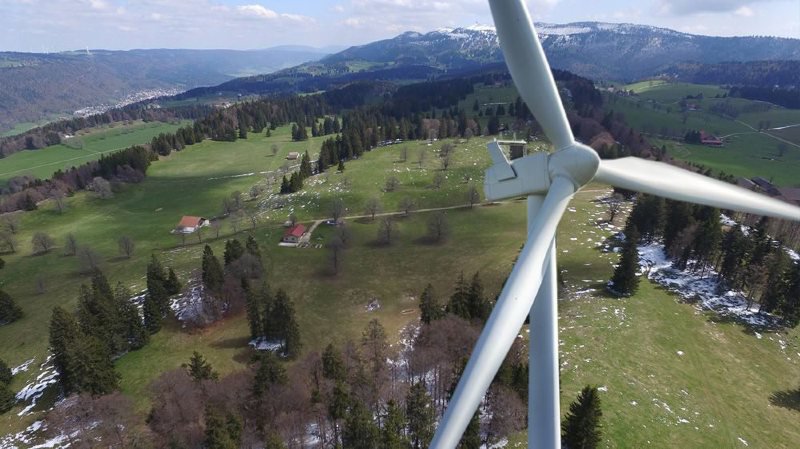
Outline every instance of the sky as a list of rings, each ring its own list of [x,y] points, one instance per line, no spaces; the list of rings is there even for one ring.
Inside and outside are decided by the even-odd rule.
[[[405,31],[431,31],[440,28],[492,23],[486,0],[297,0],[293,1],[261,0],[0,0],[0,51],[49,52],[90,48],[120,50],[137,48],[254,49],[283,45],[305,45],[317,47],[357,45],[393,37]],[[585,21],[623,22],[658,26],[695,34],[723,36],[746,35],[764,35],[800,38],[800,0],[526,0],[535,21],[558,23]]]

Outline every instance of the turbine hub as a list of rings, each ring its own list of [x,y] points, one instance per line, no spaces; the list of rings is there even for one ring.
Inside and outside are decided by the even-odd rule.
[[[597,153],[591,148],[581,143],[576,142],[566,148],[550,155],[549,158],[548,168],[551,181],[558,177],[563,177],[571,181],[574,185],[576,191],[591,181],[597,172],[600,163],[600,159]]]

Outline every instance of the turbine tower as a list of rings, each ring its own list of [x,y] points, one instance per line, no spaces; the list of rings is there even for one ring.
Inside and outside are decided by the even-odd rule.
[[[602,162],[594,150],[575,141],[548,64],[527,9],[522,0],[489,0],[501,47],[510,72],[518,91],[554,146],[553,154],[539,153],[509,162],[496,141],[487,145],[494,164],[486,171],[485,188],[486,198],[493,201],[524,196],[528,198],[528,226],[527,241],[480,336],[431,444],[431,449],[454,449],[515,339],[528,314],[530,318],[530,358],[528,434],[529,449],[560,449],[560,423],[555,232],[570,200],[576,192],[593,179],[616,187],[719,208],[800,221],[800,208],[744,189],[666,164],[632,157]]]

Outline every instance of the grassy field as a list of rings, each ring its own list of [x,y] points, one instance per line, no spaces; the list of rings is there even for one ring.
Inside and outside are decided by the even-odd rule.
[[[797,335],[764,334],[760,340],[737,324],[718,323],[645,282],[639,295],[625,300],[584,293],[588,287],[599,291],[610,276],[615,256],[598,252],[593,245],[610,234],[596,226],[606,209],[593,200],[609,192],[606,187],[591,185],[579,194],[564,218],[558,239],[560,268],[567,288],[561,302],[562,410],[585,384],[602,385],[607,447],[741,447],[740,437],[753,447],[792,448],[798,439],[795,411],[770,404],[770,395],[796,387],[800,373]],[[302,222],[325,217],[333,197],[343,198],[350,215],[362,215],[366,199],[376,195],[389,211],[405,196],[415,197],[421,209],[464,204],[469,182],[479,182],[488,161],[483,138],[466,142],[456,142],[455,161],[441,189],[431,189],[431,180],[440,163],[434,153],[441,146],[413,142],[377,149],[347,164],[343,174],[329,173],[309,179],[303,192],[289,196],[283,209],[269,209],[274,202],[266,193],[246,205],[261,210],[259,228],[250,231],[261,244],[272,286],[286,288],[296,304],[307,350],[357,337],[370,318],[378,317],[393,337],[418,314],[416,298],[427,281],[443,296],[449,295],[458,273],[480,271],[489,296],[498,291],[524,239],[526,206],[520,202],[447,211],[453,235],[443,245],[424,244],[426,213],[415,214],[399,220],[400,238],[390,247],[375,246],[377,223],[363,219],[349,220],[354,242],[346,252],[342,274],[330,277],[327,250],[280,248],[276,244],[283,231],[279,224],[293,211]],[[34,231],[46,231],[60,243],[69,231],[83,244],[89,244],[106,257],[105,271],[112,282],[121,281],[136,291],[144,287],[145,264],[153,251],[168,265],[174,267],[183,281],[199,269],[202,244],[181,245],[169,232],[182,215],[214,216],[220,212],[222,199],[235,191],[247,192],[254,183],[266,183],[265,173],[280,168],[288,151],[308,151],[315,158],[321,139],[290,143],[287,128],[280,128],[270,139],[256,134],[235,143],[203,142],[153,164],[144,183],[123,188],[112,200],[100,200],[83,193],[68,199],[68,209],[61,215],[45,202],[37,211],[23,214],[19,253],[4,256],[3,288],[16,298],[27,315],[21,321],[0,328],[0,357],[15,366],[35,356],[38,364],[44,359],[49,312],[55,304],[73,308],[82,278],[74,258],[62,256],[59,249],[42,256],[30,256],[30,238]],[[180,366],[197,349],[223,374],[242,368],[246,355],[247,323],[240,315],[193,334],[182,330],[177,322],[170,322],[144,349],[125,355],[117,361],[124,392],[132,396],[141,411],[147,410],[147,385],[163,371]],[[34,420],[35,416],[19,418],[13,412],[0,417],[0,433],[18,431]],[[129,234],[138,245],[131,260],[117,257],[116,238]],[[18,389],[39,373],[34,369],[16,377],[12,386]],[[381,191],[388,176],[397,176],[401,187],[395,192]],[[33,284],[37,276],[46,276],[47,294],[37,295]],[[320,226],[312,241],[323,242],[332,228]],[[382,305],[378,311],[367,312],[365,305],[374,298]],[[209,242],[220,256],[225,238]],[[420,150],[427,154],[421,168],[416,162]],[[403,145],[408,151],[408,161],[399,162]],[[278,156],[271,156],[271,144],[279,145]],[[222,231],[227,238],[232,229],[226,224]],[[778,337],[787,342],[785,350],[777,342]]]
[[[652,136],[668,133],[683,135],[688,129],[703,130],[726,139],[723,148],[714,148],[697,145],[689,145],[679,142],[651,137],[651,142],[659,146],[666,145],[670,155],[678,159],[695,162],[738,176],[748,177],[761,176],[772,179],[777,186],[800,186],[800,179],[796,176],[800,171],[800,128],[771,129],[800,124],[800,111],[781,108],[763,103],[734,98],[714,98],[725,91],[713,86],[678,83],[673,84],[654,81],[652,86],[646,81],[628,87],[639,93],[634,97],[607,97],[606,108],[623,114],[627,122],[636,129]],[[757,112],[744,112],[734,119],[723,117],[710,112],[711,107],[716,103],[727,101],[743,111],[761,110]],[[704,93],[703,100],[687,100],[699,106],[701,110],[681,113],[678,102],[688,95],[696,95]],[[767,129],[758,131],[759,124],[768,123]],[[781,157],[779,147],[784,147]]]
[[[161,133],[173,132],[179,127],[189,122],[175,123],[149,122],[150,123],[134,122],[128,125],[116,124],[115,126],[98,128],[68,139],[65,144],[60,144],[37,150],[20,151],[8,157],[0,159],[0,185],[7,183],[9,179],[16,176],[29,175],[39,178],[48,178],[57,170],[77,166],[89,161],[97,159],[103,154],[128,147],[135,144],[141,144],[149,142],[153,137]]]

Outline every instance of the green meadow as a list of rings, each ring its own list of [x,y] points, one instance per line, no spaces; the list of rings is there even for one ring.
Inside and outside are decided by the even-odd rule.
[[[0,159],[0,184],[5,184],[10,179],[17,176],[28,175],[42,179],[49,178],[55,171],[81,165],[89,161],[99,159],[101,155],[134,145],[146,143],[159,134],[172,132],[189,122],[174,123],[152,122],[144,123],[139,121],[128,124],[117,124],[92,130],[86,133],[82,133],[65,140],[63,144],[55,145],[37,150],[26,150],[15,153],[5,158]]]
[[[39,210],[22,214],[17,253],[3,255],[2,286],[24,308],[24,319],[0,328],[0,357],[14,367],[34,357],[32,368],[16,377],[11,387],[18,389],[36,377],[47,350],[47,327],[53,306],[75,307],[79,285],[89,280],[79,273],[77,258],[61,255],[65,234],[74,233],[80,245],[89,245],[105,257],[104,270],[111,282],[122,282],[136,292],[144,288],[145,265],[153,252],[174,269],[182,281],[198,275],[203,244],[208,243],[221,256],[226,238],[234,237],[230,219],[225,219],[218,240],[211,229],[204,229],[201,243],[192,235],[184,243],[169,232],[183,215],[220,216],[223,200],[237,190],[246,195],[256,183],[268,190],[245,202],[247,210],[259,214],[255,229],[246,221],[236,238],[252,234],[261,245],[271,287],[285,289],[295,302],[306,350],[319,350],[332,341],[339,343],[358,337],[369,319],[379,318],[393,341],[399,341],[401,329],[417,320],[417,296],[429,281],[440,297],[447,298],[458,275],[479,272],[491,297],[498,292],[525,238],[525,201],[449,209],[445,212],[452,232],[440,245],[425,242],[427,211],[397,217],[398,237],[389,247],[376,244],[378,223],[362,217],[345,220],[353,235],[339,276],[331,276],[328,249],[278,247],[283,222],[291,212],[307,224],[327,217],[334,198],[344,201],[347,216],[363,216],[366,200],[377,196],[385,212],[396,211],[403,198],[412,197],[420,210],[464,205],[470,184],[481,188],[483,171],[489,163],[484,138],[448,142],[455,144],[454,160],[440,189],[432,188],[433,176],[441,170],[437,153],[442,143],[410,142],[376,149],[346,164],[343,174],[332,171],[307,179],[302,192],[279,198],[268,179],[287,162],[284,156],[293,151],[308,151],[314,160],[323,138],[291,143],[287,126],[267,137],[253,134],[234,143],[205,141],[153,163],[144,182],[119,188],[113,199],[102,200],[84,192],[69,198],[63,214],[47,202],[40,203]],[[798,332],[764,333],[760,339],[740,324],[721,322],[645,281],[636,297],[620,299],[605,296],[603,286],[611,275],[616,255],[598,252],[595,245],[612,233],[599,228],[607,208],[594,200],[611,192],[606,186],[592,184],[579,192],[562,222],[558,238],[559,265],[564,283],[560,304],[563,411],[586,383],[602,387],[606,447],[704,447],[739,448],[743,438],[751,447],[792,448],[800,438],[796,425],[799,404],[777,405],[769,400],[773,395],[798,387],[800,354]],[[244,316],[231,317],[202,330],[187,331],[176,321],[169,321],[144,349],[124,355],[115,363],[122,376],[121,388],[143,413],[148,409],[148,384],[163,371],[179,367],[197,349],[223,374],[245,368],[249,330]],[[41,415],[16,417],[20,407],[0,417],[0,433],[20,431]],[[50,234],[60,245],[48,254],[32,256],[30,239],[37,230]],[[127,234],[137,243],[133,258],[118,256],[117,238]],[[320,224],[311,243],[324,243],[334,229]],[[400,182],[396,191],[384,192],[386,180],[393,176]],[[365,306],[376,298],[382,307],[369,313]],[[45,293],[36,293],[36,278],[43,278]],[[516,434],[508,447],[519,447],[524,437]],[[278,145],[278,155],[272,156],[271,145]]]

